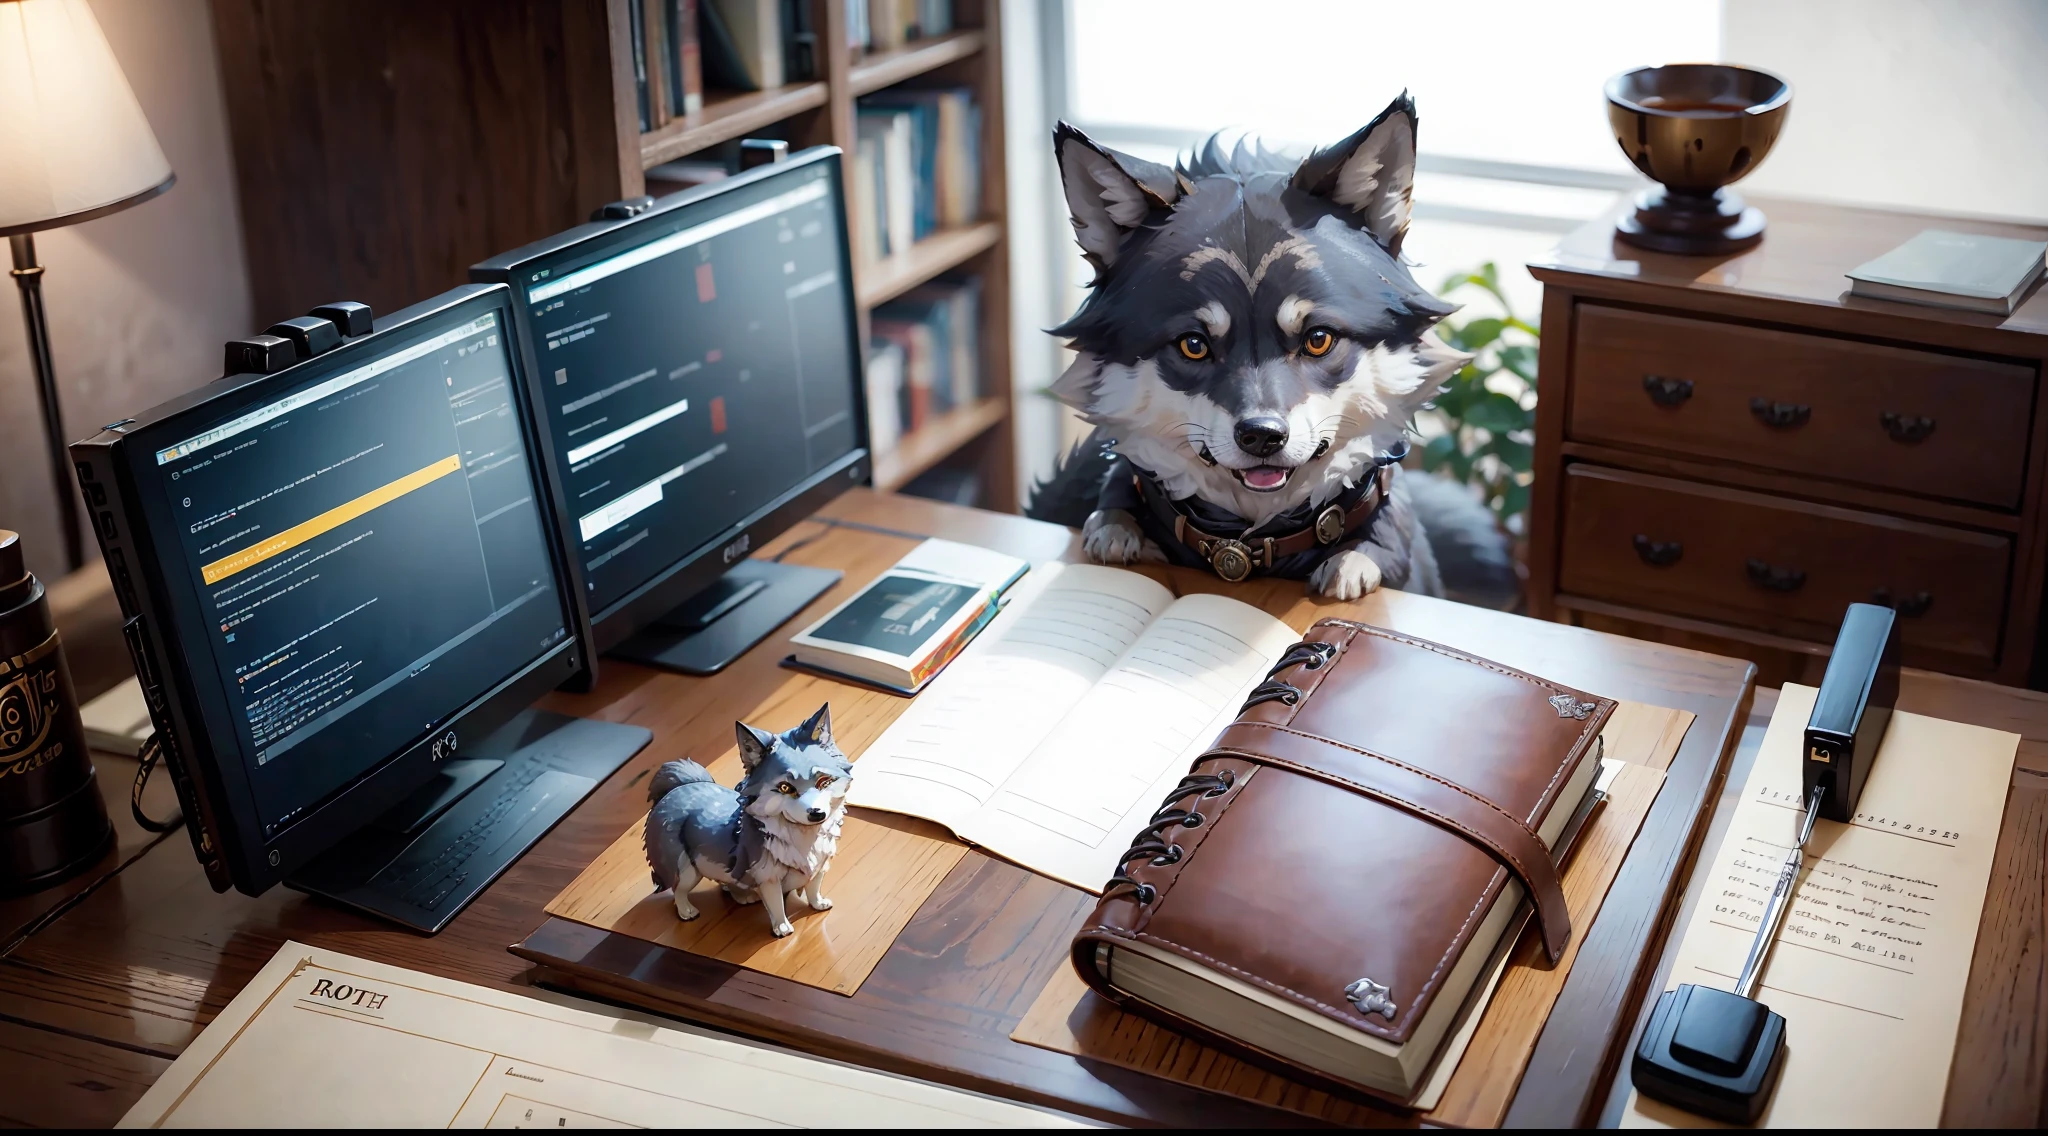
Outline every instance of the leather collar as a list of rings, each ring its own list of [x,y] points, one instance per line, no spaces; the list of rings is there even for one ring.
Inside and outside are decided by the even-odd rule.
[[[1261,571],[1271,571],[1283,558],[1343,543],[1367,528],[1389,493],[1393,468],[1409,451],[1405,441],[1375,458],[1375,468],[1360,484],[1314,512],[1302,526],[1289,532],[1262,536],[1217,534],[1200,527],[1180,504],[1169,498],[1153,478],[1134,472],[1133,477],[1142,500],[1173,536],[1227,582],[1238,583]]]

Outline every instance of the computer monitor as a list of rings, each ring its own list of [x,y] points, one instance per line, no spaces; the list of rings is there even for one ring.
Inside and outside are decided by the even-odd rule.
[[[831,586],[839,573],[747,558],[749,553],[869,474],[858,334],[837,149],[819,147],[662,200],[630,219],[585,225],[473,267],[473,279],[508,282],[519,304],[515,325],[531,365],[530,385],[544,440],[549,478],[568,518],[598,650],[691,674],[715,672]]]
[[[321,355],[267,375],[235,375],[115,425],[72,447],[148,705],[200,857],[214,886],[257,894],[284,878],[418,927],[437,928],[603,777],[649,739],[646,730],[522,713],[535,699],[585,668],[588,655],[557,519],[535,465],[506,288],[470,285],[399,313]]]

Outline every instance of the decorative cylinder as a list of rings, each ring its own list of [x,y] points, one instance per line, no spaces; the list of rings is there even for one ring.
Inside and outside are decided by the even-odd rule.
[[[112,828],[96,783],[74,689],[42,582],[27,571],[18,534],[0,529],[0,895],[35,891],[59,882],[96,862],[113,839]]]

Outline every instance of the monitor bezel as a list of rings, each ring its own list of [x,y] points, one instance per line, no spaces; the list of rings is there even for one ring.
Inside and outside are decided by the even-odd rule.
[[[470,269],[473,280],[503,284],[511,288],[520,351],[526,354],[530,418],[538,425],[543,441],[545,475],[563,523],[563,541],[575,570],[575,589],[588,602],[581,541],[577,539],[541,376],[544,369],[536,361],[526,288],[536,267],[589,253],[595,245],[616,244],[621,250],[635,243],[633,234],[663,227],[679,212],[737,191],[821,165],[828,169],[833,198],[838,208],[837,249],[852,360],[856,444],[849,453],[795,483],[771,501],[682,554],[667,567],[600,610],[589,611],[594,652],[609,651],[662,618],[717,580],[732,566],[848,489],[867,482],[872,472],[868,409],[866,402],[863,327],[854,290],[851,243],[846,213],[842,152],[834,146],[815,146],[791,155],[787,159],[658,199],[651,207],[627,220],[592,222],[479,263]]]
[[[509,288],[468,285],[376,321],[375,330],[323,355],[267,376],[237,376],[164,406],[123,431],[112,456],[128,519],[127,543],[152,602],[144,613],[178,753],[204,792],[230,879],[239,891],[259,895],[338,841],[369,823],[429,780],[437,764],[475,743],[585,667],[590,657],[586,620],[567,572],[569,560],[558,520],[543,505],[541,529],[557,582],[557,602],[570,634],[446,714],[391,754],[267,837],[229,702],[204,633],[183,636],[174,629],[207,627],[203,604],[175,537],[176,522],[153,461],[155,452],[222,418],[273,400],[283,391],[356,367],[370,357],[432,332],[432,325],[459,322],[493,311],[507,329],[514,305]],[[525,362],[515,345],[508,343],[509,379],[523,390]],[[531,453],[539,446],[529,416],[522,411],[521,436]],[[536,491],[547,488],[541,468],[531,465]]]

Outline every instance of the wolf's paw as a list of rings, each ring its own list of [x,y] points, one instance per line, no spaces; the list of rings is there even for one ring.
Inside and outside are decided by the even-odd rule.
[[[675,902],[675,906],[678,917],[684,921],[694,920],[700,916],[700,910],[690,903],[685,895],[677,895]]]
[[[834,905],[832,900],[821,895],[809,901],[809,905],[813,910],[820,911],[830,910]]]
[[[726,887],[724,892],[735,904],[746,905],[756,904],[762,902],[760,892],[750,889],[737,889]]]
[[[1382,569],[1365,552],[1345,549],[1326,560],[1314,570],[1308,581],[1309,589],[1320,596],[1339,601],[1355,600],[1378,589],[1382,581]]]
[[[1146,538],[1131,513],[1124,510],[1097,510],[1090,515],[1083,527],[1083,549],[1091,559],[1104,564],[1126,565],[1141,561],[1162,561],[1164,556],[1155,543]]]
[[[795,929],[790,921],[786,920],[771,925],[771,932],[775,938],[782,938],[794,933]]]

